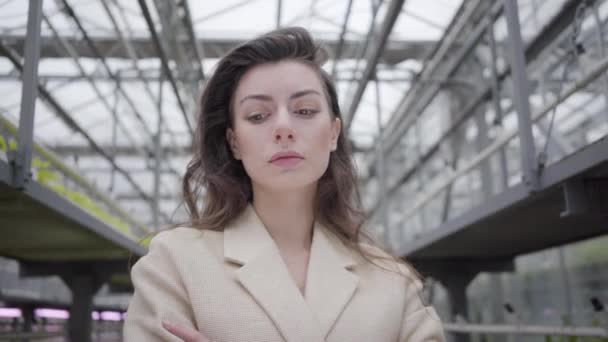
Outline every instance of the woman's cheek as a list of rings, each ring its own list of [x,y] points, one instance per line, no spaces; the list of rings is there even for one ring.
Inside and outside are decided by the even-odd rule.
[[[318,135],[315,140],[319,145],[317,146],[317,150],[325,154],[330,152],[331,150],[331,146],[332,138],[331,133],[328,128],[324,127],[324,129],[318,130]]]
[[[331,150],[330,148],[331,140],[331,136],[328,134],[320,134],[315,141],[316,141],[315,152],[315,158],[317,161],[316,163],[320,169],[321,174],[324,173],[328,166],[329,162],[330,154]]]
[[[253,178],[257,175],[259,167],[260,162],[256,160],[255,156],[253,156],[249,153],[243,155],[242,162],[246,171],[249,176]]]

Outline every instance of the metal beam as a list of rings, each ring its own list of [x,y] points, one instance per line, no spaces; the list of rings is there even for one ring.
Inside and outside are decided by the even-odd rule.
[[[184,0],[180,2],[183,9],[182,21],[187,33],[191,46],[195,48],[193,49],[195,61],[192,62],[196,65],[197,70],[196,70],[199,77],[199,82],[203,82],[205,79],[205,75],[203,66],[202,62],[205,57],[204,47],[199,39],[198,40],[194,29],[194,25],[192,21],[191,13],[189,5],[189,2]]]
[[[392,40],[386,44],[385,49],[380,58],[379,63],[394,65],[408,59],[424,60],[438,42],[429,40],[424,41]],[[223,38],[206,37],[197,39],[197,43],[205,47],[204,58],[221,58],[229,51],[248,40],[244,34],[243,37]],[[120,43],[117,37],[101,37],[91,37],[94,43],[106,58],[126,59],[130,58],[129,54],[122,49],[115,49]],[[154,41],[145,37],[129,37],[128,40],[140,59],[159,58],[160,54],[155,48]],[[41,36],[41,58],[67,58],[66,54],[56,48],[53,37]],[[20,35],[0,33],[0,39],[4,40],[6,44],[22,54],[25,44],[25,37]],[[64,35],[64,39],[74,46],[80,57],[95,57],[80,37]],[[361,40],[344,39],[341,55],[341,59],[357,59],[356,49],[360,44]],[[328,51],[331,56],[335,56],[340,41],[335,40],[317,39]],[[177,38],[185,40],[185,36]]]
[[[512,84],[514,99],[518,120],[517,119],[520,147],[521,169],[523,177],[523,182],[529,187],[531,191],[535,191],[539,186],[538,168],[536,161],[536,151],[534,139],[532,132],[532,125],[529,99],[531,87],[527,77],[525,54],[521,33],[519,14],[516,1],[514,0],[504,0],[503,4],[506,18],[509,37],[510,64],[512,73]]]
[[[57,154],[62,155],[95,156],[97,153],[88,146],[78,145],[57,145],[48,147]],[[140,153],[143,146],[124,145],[114,146],[108,146],[100,145],[105,150],[112,151],[112,154],[117,157],[120,156],[140,156],[145,157]],[[192,146],[183,146],[170,145],[161,147],[161,154],[165,156],[172,156],[187,157],[193,155]],[[144,156],[146,157],[153,157],[155,151],[148,151],[148,154]]]
[[[282,9],[282,0],[277,0],[277,4],[276,23],[276,27],[277,29],[281,27]]]
[[[163,71],[171,85],[173,91],[175,95],[186,125],[191,136],[193,139],[194,133],[193,128],[187,111],[183,102],[178,88],[172,72],[168,64],[168,59],[161,42],[157,32],[146,2],[146,0],[138,0],[141,9],[145,19],[155,47],[157,54],[160,58]]]
[[[555,17],[551,20],[550,24],[544,26],[538,35],[544,37],[544,41],[536,39],[530,44],[528,46],[525,53],[527,61],[532,61],[544,51],[548,43],[553,41],[562,34],[562,32],[566,31],[574,20],[577,12],[576,9],[582,2],[578,0],[569,0],[564,3],[561,9]],[[597,0],[586,0],[587,6],[592,6]]]
[[[333,59],[333,63],[331,73],[332,78],[336,79],[337,64],[341,57],[343,48],[344,48],[345,36],[348,28],[348,24],[350,16],[352,9],[353,0],[349,0],[345,14],[341,30],[336,48],[334,52]]]
[[[379,32],[377,36],[373,37],[372,44],[366,51],[365,60],[367,62],[361,79],[358,84],[354,94],[344,114],[343,120],[344,122],[344,128],[347,132],[352,122],[365,90],[368,82],[373,76],[377,65],[383,52],[389,36],[394,26],[404,4],[406,0],[392,0],[388,7]],[[375,26],[373,24],[369,31],[375,31]]]
[[[60,74],[56,73],[48,74],[39,74],[39,79],[42,83],[51,82],[72,82],[83,81],[87,79],[93,80],[97,82],[109,82],[116,83],[117,81],[121,83],[131,83],[144,82],[149,85],[150,82],[158,82],[163,79],[156,70],[145,75],[122,74],[112,78],[106,75],[87,75],[87,76],[71,74]],[[416,79],[410,75],[396,75],[388,77],[379,77],[378,80],[382,83],[396,83],[411,82]],[[438,79],[436,80],[426,80],[427,83],[438,83],[444,85],[460,85],[464,84],[464,80],[444,80]],[[13,82],[22,80],[20,76],[12,73],[10,74],[0,74],[0,82]],[[333,79],[337,82],[354,82],[359,80],[358,76],[339,76]],[[176,78],[176,80],[184,82],[192,81],[195,78],[186,76],[187,77]]]
[[[14,160],[14,171],[13,184],[16,188],[21,189],[25,188],[25,183],[29,180],[31,171],[31,163],[33,151],[33,139],[35,106],[38,95],[37,80],[38,73],[39,55],[40,51],[39,44],[41,28],[42,8],[42,2],[38,0],[29,0],[27,31],[27,45],[23,69],[22,72],[23,78],[23,82],[21,98],[21,109],[19,125],[18,138],[19,145]]]
[[[197,57],[198,53],[198,46],[191,43],[197,43],[193,36],[194,32],[188,29],[187,24],[188,20],[184,17],[188,8],[180,7],[187,1],[168,0],[154,0],[155,5],[161,25],[160,37],[162,37],[162,43],[165,43],[164,47],[168,58],[174,62],[174,69],[179,77],[185,75],[194,74],[198,76],[190,82],[178,84],[189,95],[185,97],[185,103],[186,107],[189,112],[194,112],[194,104],[197,98],[202,80],[202,66],[200,57]],[[187,37],[187,39],[178,39],[178,37]]]
[[[149,83],[150,79],[146,78],[142,70],[138,65],[138,55],[131,43],[131,39],[133,36],[132,30],[130,28],[128,20],[125,20],[123,12],[119,12],[123,21],[123,24],[130,35],[129,39],[126,38],[121,29],[109,6],[108,0],[100,0],[105,12],[112,23],[112,26],[117,37],[120,41],[131,61],[133,69],[137,76],[132,78],[134,80],[141,80],[144,84],[144,89],[149,98],[153,103],[156,99],[156,96],[152,90]],[[126,82],[121,70],[118,75],[114,75],[115,79],[120,83]],[[177,143],[173,134],[169,134],[170,137],[173,144]],[[93,79],[98,80],[97,76],[89,76]],[[99,79],[103,79],[102,75]]]

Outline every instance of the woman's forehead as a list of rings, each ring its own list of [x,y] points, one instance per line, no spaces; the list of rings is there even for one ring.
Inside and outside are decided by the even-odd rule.
[[[289,60],[272,63],[267,63],[254,66],[243,75],[238,84],[236,89],[235,98],[238,102],[240,98],[254,93],[273,96],[280,96],[284,95],[288,96],[292,93],[306,89],[313,89],[320,93],[324,90],[319,75],[312,67],[301,62]]]

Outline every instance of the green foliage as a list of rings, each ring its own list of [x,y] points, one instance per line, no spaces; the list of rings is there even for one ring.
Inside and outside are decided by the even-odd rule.
[[[8,145],[5,138],[0,134],[0,150],[6,152],[8,148]]]
[[[57,193],[67,198],[72,202],[104,222],[114,227],[130,238],[135,240],[135,237],[130,233],[128,224],[117,217],[111,215],[85,194],[65,188],[63,185],[56,182],[52,182],[45,185],[53,190]],[[58,177],[55,173],[54,177]]]
[[[8,143],[6,138],[0,134],[0,150],[7,152],[9,150],[17,150],[17,143],[16,141],[12,139],[8,139]]]
[[[139,244],[143,246],[148,247],[151,241],[154,236],[154,234],[148,234],[148,235],[143,238],[142,237],[139,241]]]
[[[50,162],[46,162],[41,160],[35,157],[32,161],[32,166],[37,172],[37,181],[46,186],[53,183],[58,181],[59,179],[58,175],[50,169]]]

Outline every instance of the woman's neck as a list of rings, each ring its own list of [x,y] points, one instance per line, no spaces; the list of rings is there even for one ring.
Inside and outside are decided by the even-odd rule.
[[[300,251],[304,250],[309,251],[312,240],[312,231],[314,220],[314,199],[316,192],[316,188],[306,189],[300,191],[276,192],[265,189],[261,189],[254,185],[253,198],[253,206],[257,214],[269,233],[277,244],[280,250]]]

